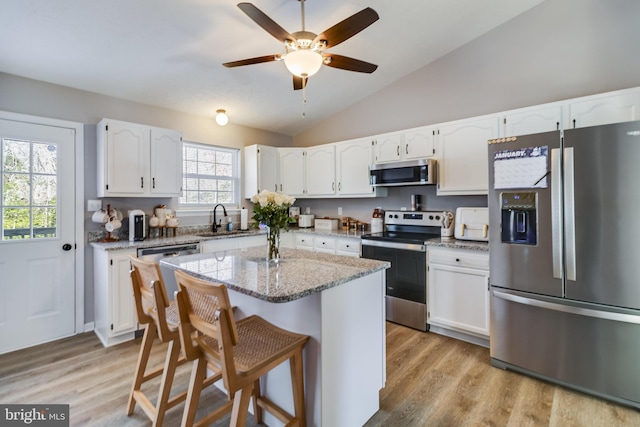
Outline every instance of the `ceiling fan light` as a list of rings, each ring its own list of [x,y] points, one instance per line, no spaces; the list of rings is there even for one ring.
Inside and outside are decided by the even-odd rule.
[[[221,126],[225,126],[228,122],[229,120],[225,110],[224,109],[220,109],[216,111],[216,115],[215,120],[217,124]]]
[[[321,66],[323,61],[321,54],[307,49],[302,49],[296,50],[287,53],[284,59],[285,64],[288,70],[293,74],[299,77],[309,77],[317,73]]]

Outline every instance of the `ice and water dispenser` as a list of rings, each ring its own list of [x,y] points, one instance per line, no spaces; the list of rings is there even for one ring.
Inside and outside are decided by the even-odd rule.
[[[537,229],[536,192],[504,192],[500,194],[501,208],[501,240],[503,243],[537,245]]]

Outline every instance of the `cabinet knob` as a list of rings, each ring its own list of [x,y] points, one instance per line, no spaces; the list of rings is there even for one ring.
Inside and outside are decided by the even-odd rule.
[[[460,262],[460,259],[458,258],[456,258],[456,262]]]

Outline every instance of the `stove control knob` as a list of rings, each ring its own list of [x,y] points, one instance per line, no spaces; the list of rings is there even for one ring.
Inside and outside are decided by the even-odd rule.
[[[431,220],[435,219],[434,218],[433,215],[430,215],[429,218]]]
[[[438,215],[436,215],[435,218],[437,221],[440,221],[440,216]]]

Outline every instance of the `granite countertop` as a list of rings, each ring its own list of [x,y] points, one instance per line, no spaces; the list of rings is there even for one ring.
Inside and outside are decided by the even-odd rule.
[[[461,240],[453,238],[447,238],[435,237],[425,242],[427,246],[441,247],[453,249],[459,249],[474,250],[484,252],[488,252],[489,250],[488,242]]]
[[[106,250],[135,249],[162,246],[192,244],[212,240],[245,237],[260,234],[265,234],[266,230],[254,229],[250,229],[245,231],[235,230],[231,232],[225,231],[219,231],[215,233],[208,231],[187,230],[193,234],[179,234],[174,237],[165,237],[146,239],[142,241],[131,242],[125,239],[113,242],[106,242],[94,241],[89,243],[94,247]],[[426,246],[446,247],[444,248],[475,250],[489,252],[488,242],[482,242],[462,240],[458,240],[454,238],[445,238],[435,237],[425,242]],[[334,230],[316,230],[313,228],[305,228],[291,227],[289,231],[299,233],[305,233],[305,234],[359,239],[368,232],[344,230],[341,228]]]
[[[174,245],[180,245],[198,243],[210,240],[236,238],[251,236],[261,234],[266,234],[266,231],[257,229],[250,229],[245,231],[235,230],[231,232],[225,231],[219,231],[215,233],[209,231],[196,234],[179,234],[174,237],[170,237],[148,238],[142,241],[131,241],[123,239],[113,242],[108,242],[94,241],[90,243],[93,247],[100,248],[104,250],[132,249]]]
[[[171,268],[183,270],[198,278],[225,284],[229,289],[270,302],[277,303],[289,302],[325,290],[390,267],[389,262],[281,248],[281,261],[276,264],[266,262],[266,247],[252,247],[251,248],[228,251],[221,253],[196,254],[164,259],[160,263]]]

